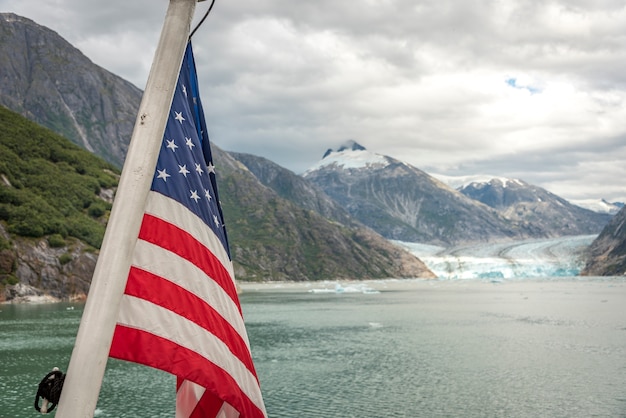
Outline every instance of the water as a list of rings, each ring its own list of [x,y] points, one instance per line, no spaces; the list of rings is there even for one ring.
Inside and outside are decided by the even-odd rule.
[[[432,417],[436,416],[493,417],[617,417],[626,416],[626,279],[491,281],[380,282],[369,284],[381,293],[315,292],[304,286],[248,286],[241,298],[256,365],[270,417]],[[32,405],[37,383],[54,365],[66,369],[82,309],[81,305],[56,304],[52,305],[0,305],[0,417],[27,417],[36,414]],[[96,417],[172,417],[174,408],[174,379],[167,374],[131,363],[109,360]]]

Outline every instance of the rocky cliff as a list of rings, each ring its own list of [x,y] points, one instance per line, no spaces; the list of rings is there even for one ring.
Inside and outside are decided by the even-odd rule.
[[[82,299],[86,297],[97,258],[97,251],[88,248],[86,244],[79,240],[71,239],[62,247],[51,247],[47,238],[30,238],[14,236],[10,236],[0,222],[0,234],[6,242],[10,242],[10,247],[0,250],[0,283],[4,283],[4,292],[0,292],[0,301],[9,300],[18,301],[23,300],[29,300],[47,297],[51,300],[72,299]]]
[[[593,242],[587,251],[588,255],[588,261],[584,269],[581,274],[588,276],[611,276],[626,275],[626,207],[624,207],[612,219]]]

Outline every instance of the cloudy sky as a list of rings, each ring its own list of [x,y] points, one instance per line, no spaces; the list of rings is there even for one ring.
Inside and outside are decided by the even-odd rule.
[[[203,101],[213,141],[223,149],[261,155],[299,174],[317,162],[326,150],[352,138],[371,151],[403,160],[429,173],[456,176],[482,174],[519,178],[571,200],[600,199],[626,201],[626,6],[623,0],[321,0],[313,2],[278,0],[217,0],[212,13],[193,38]],[[0,0],[0,11],[18,13],[56,31],[97,64],[144,88],[168,4],[166,0],[114,0],[102,1],[66,0]],[[198,3],[195,22],[204,14],[209,2]]]

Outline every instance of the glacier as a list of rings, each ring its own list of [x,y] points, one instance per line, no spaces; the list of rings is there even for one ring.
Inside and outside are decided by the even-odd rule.
[[[396,241],[394,243],[406,249],[423,261],[431,271],[437,275],[439,279],[489,279],[495,281],[503,279],[541,278],[552,277],[567,277],[578,276],[585,264],[583,256],[584,251],[598,235],[582,235],[545,239],[537,239],[508,242],[477,244],[447,248],[425,244]]]

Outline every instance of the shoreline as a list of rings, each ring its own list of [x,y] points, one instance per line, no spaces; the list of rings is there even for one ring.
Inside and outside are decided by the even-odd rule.
[[[485,279],[423,279],[419,278],[409,279],[379,279],[358,281],[354,280],[332,280],[301,282],[286,281],[274,282],[237,282],[240,293],[259,292],[292,292],[315,293],[357,293],[362,289],[366,293],[373,293],[370,291],[394,291],[441,288],[459,289],[464,288],[485,289],[497,288],[520,289],[534,287],[538,285],[570,287],[575,284],[604,284],[615,286],[626,287],[626,277],[620,276],[575,276],[571,277],[558,277],[536,278],[504,279],[491,280]]]
[[[571,277],[557,277],[535,278],[503,279],[492,280],[486,279],[425,279],[421,278],[401,279],[339,280],[308,281],[304,282],[290,281],[246,282],[237,281],[238,294],[261,292],[324,293],[328,294],[355,293],[378,293],[388,291],[401,291],[425,289],[471,289],[476,290],[505,289],[524,291],[540,285],[548,287],[561,287],[566,290],[574,285],[605,284],[609,286],[626,288],[626,276],[573,276]],[[0,305],[17,304],[84,303],[86,299],[85,295],[74,295],[66,299],[57,298],[50,295],[41,294],[21,296],[10,300],[0,301]]]

